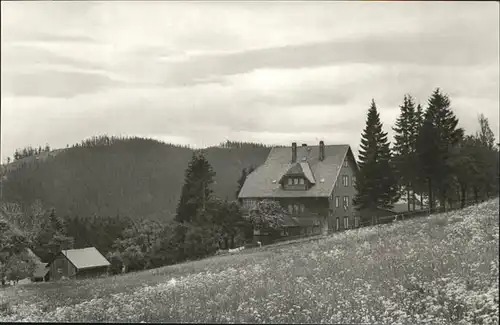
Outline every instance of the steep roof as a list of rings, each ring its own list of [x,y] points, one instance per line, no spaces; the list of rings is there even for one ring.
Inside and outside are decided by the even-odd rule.
[[[300,163],[300,165],[302,168],[304,175],[309,181],[311,184],[315,184],[316,183],[314,177],[314,176],[310,168],[310,166],[308,162],[304,162]]]
[[[300,162],[302,163],[297,163],[291,164],[291,166],[287,172],[283,174],[280,180],[281,181],[285,175],[303,175],[311,184],[315,184],[316,183],[308,162]]]
[[[109,266],[110,262],[94,247],[88,247],[88,248],[65,250],[60,251],[76,268],[81,269],[91,268],[105,266]]]
[[[310,177],[315,181],[315,185],[304,191],[291,191],[283,190],[279,182],[284,175],[296,164],[291,162],[292,149],[289,147],[278,147],[272,148],[264,164],[260,166],[250,174],[248,176],[238,196],[240,198],[305,197],[328,197],[334,188],[335,182],[341,169],[343,160],[350,151],[349,145],[325,145],[324,149],[325,153],[325,157],[323,161],[319,161],[319,146],[297,147],[297,161],[305,175],[310,172]],[[309,169],[306,173],[305,169]]]

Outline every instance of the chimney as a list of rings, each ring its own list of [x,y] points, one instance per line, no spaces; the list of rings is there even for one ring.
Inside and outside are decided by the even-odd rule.
[[[295,163],[297,159],[297,144],[298,143],[294,142],[292,144],[292,163]]]
[[[303,142],[302,147],[307,147],[307,145],[308,144],[304,143]]]
[[[320,141],[319,144],[319,160],[322,161],[323,161],[325,157],[324,146],[324,141]]]

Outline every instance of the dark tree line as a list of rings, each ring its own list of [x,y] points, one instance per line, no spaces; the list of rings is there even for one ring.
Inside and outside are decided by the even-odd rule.
[[[228,141],[222,142],[220,143],[218,147],[221,148],[227,148],[225,149],[234,148],[245,148],[243,147],[250,148],[270,148],[270,146],[264,144],[251,142],[242,142],[232,141],[226,140]]]
[[[414,210],[418,196],[423,203],[425,197],[431,210],[435,209],[437,203],[441,211],[458,203],[463,207],[468,198],[473,197],[476,202],[498,194],[499,164],[499,148],[495,144],[495,138],[484,115],[479,116],[479,131],[474,134],[466,135],[464,130],[458,126],[458,120],[452,110],[450,98],[438,88],[432,93],[424,111],[410,95],[405,95],[400,110],[400,114],[393,128],[395,133],[393,145],[391,149],[378,114],[376,105],[373,100],[368,112],[365,129],[362,134],[357,180],[355,185],[358,193],[354,201],[357,209],[381,207],[390,208],[401,196],[405,196],[408,202],[408,211]]]
[[[30,157],[38,155],[44,152],[49,152],[51,147],[47,144],[43,149],[40,145],[38,148],[34,148],[30,146],[26,147],[22,149],[16,149],[13,156],[14,160],[15,161],[28,157]],[[10,156],[8,159],[8,164],[10,161]]]
[[[127,216],[138,219],[145,218],[155,219],[172,218],[175,214],[183,183],[183,173],[194,150],[166,144],[158,141],[138,138],[111,138],[93,139],[84,145],[74,146],[60,152],[49,161],[36,160],[8,173],[7,179],[3,181],[3,198],[8,202],[16,202],[28,208],[34,201],[39,200],[47,207],[53,207],[62,216]],[[206,149],[205,154],[217,175],[212,188],[219,198],[233,200],[237,189],[237,181],[244,166],[259,165],[264,162],[269,152],[268,148],[244,148],[227,150],[219,148]]]

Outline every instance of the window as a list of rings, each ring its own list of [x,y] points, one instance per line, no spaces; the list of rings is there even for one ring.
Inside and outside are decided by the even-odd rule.
[[[342,182],[344,187],[345,187],[349,186],[349,179],[348,175],[343,175],[342,178]]]
[[[347,209],[349,206],[349,196],[344,196],[343,199],[343,203],[344,209]]]
[[[298,178],[293,178],[293,182],[295,186],[296,185],[298,184]]]
[[[358,228],[359,226],[359,217],[355,217],[354,221],[355,223],[355,228]]]
[[[299,212],[299,208],[298,204],[294,204],[293,207],[294,205],[294,213],[298,213]]]
[[[339,201],[340,197],[338,196],[336,196],[335,199],[335,207],[339,208],[337,207],[339,207]]]
[[[351,179],[351,184],[354,186],[356,182],[356,176],[352,176]]]
[[[346,215],[346,217],[344,217],[344,229],[348,229],[349,227],[349,219]]]
[[[335,188],[338,188],[339,187],[339,183],[337,180],[335,183]]]
[[[340,228],[340,218],[338,217],[336,217],[336,230],[338,231]]]
[[[299,179],[299,184],[304,185],[304,179],[302,178]]]
[[[348,167],[348,161],[346,157],[343,163],[343,167]]]
[[[293,206],[294,205],[290,204],[288,206],[289,213],[292,214],[293,212]]]
[[[288,185],[292,185],[293,183],[293,179],[292,178],[288,178]]]
[[[303,213],[304,213],[305,209],[305,208],[304,204],[301,204],[300,207],[300,212]]]

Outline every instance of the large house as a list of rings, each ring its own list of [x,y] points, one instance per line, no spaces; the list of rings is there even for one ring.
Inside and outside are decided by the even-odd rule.
[[[355,177],[358,167],[349,145],[325,145],[321,140],[318,146],[312,146],[305,144],[299,146],[294,142],[291,147],[278,147],[272,148],[264,164],[249,174],[239,194],[238,198],[245,210],[250,211],[254,208],[259,200],[269,199],[278,201],[289,213],[285,221],[283,235],[316,234],[343,230],[359,226],[359,216],[353,205],[353,199],[356,192],[353,185],[356,181]]]
[[[51,280],[58,280],[63,277],[70,278],[81,278],[98,276],[106,274],[110,263],[95,247],[88,247],[88,248],[64,250],[60,251],[55,257],[47,266],[49,270],[49,276]]]

